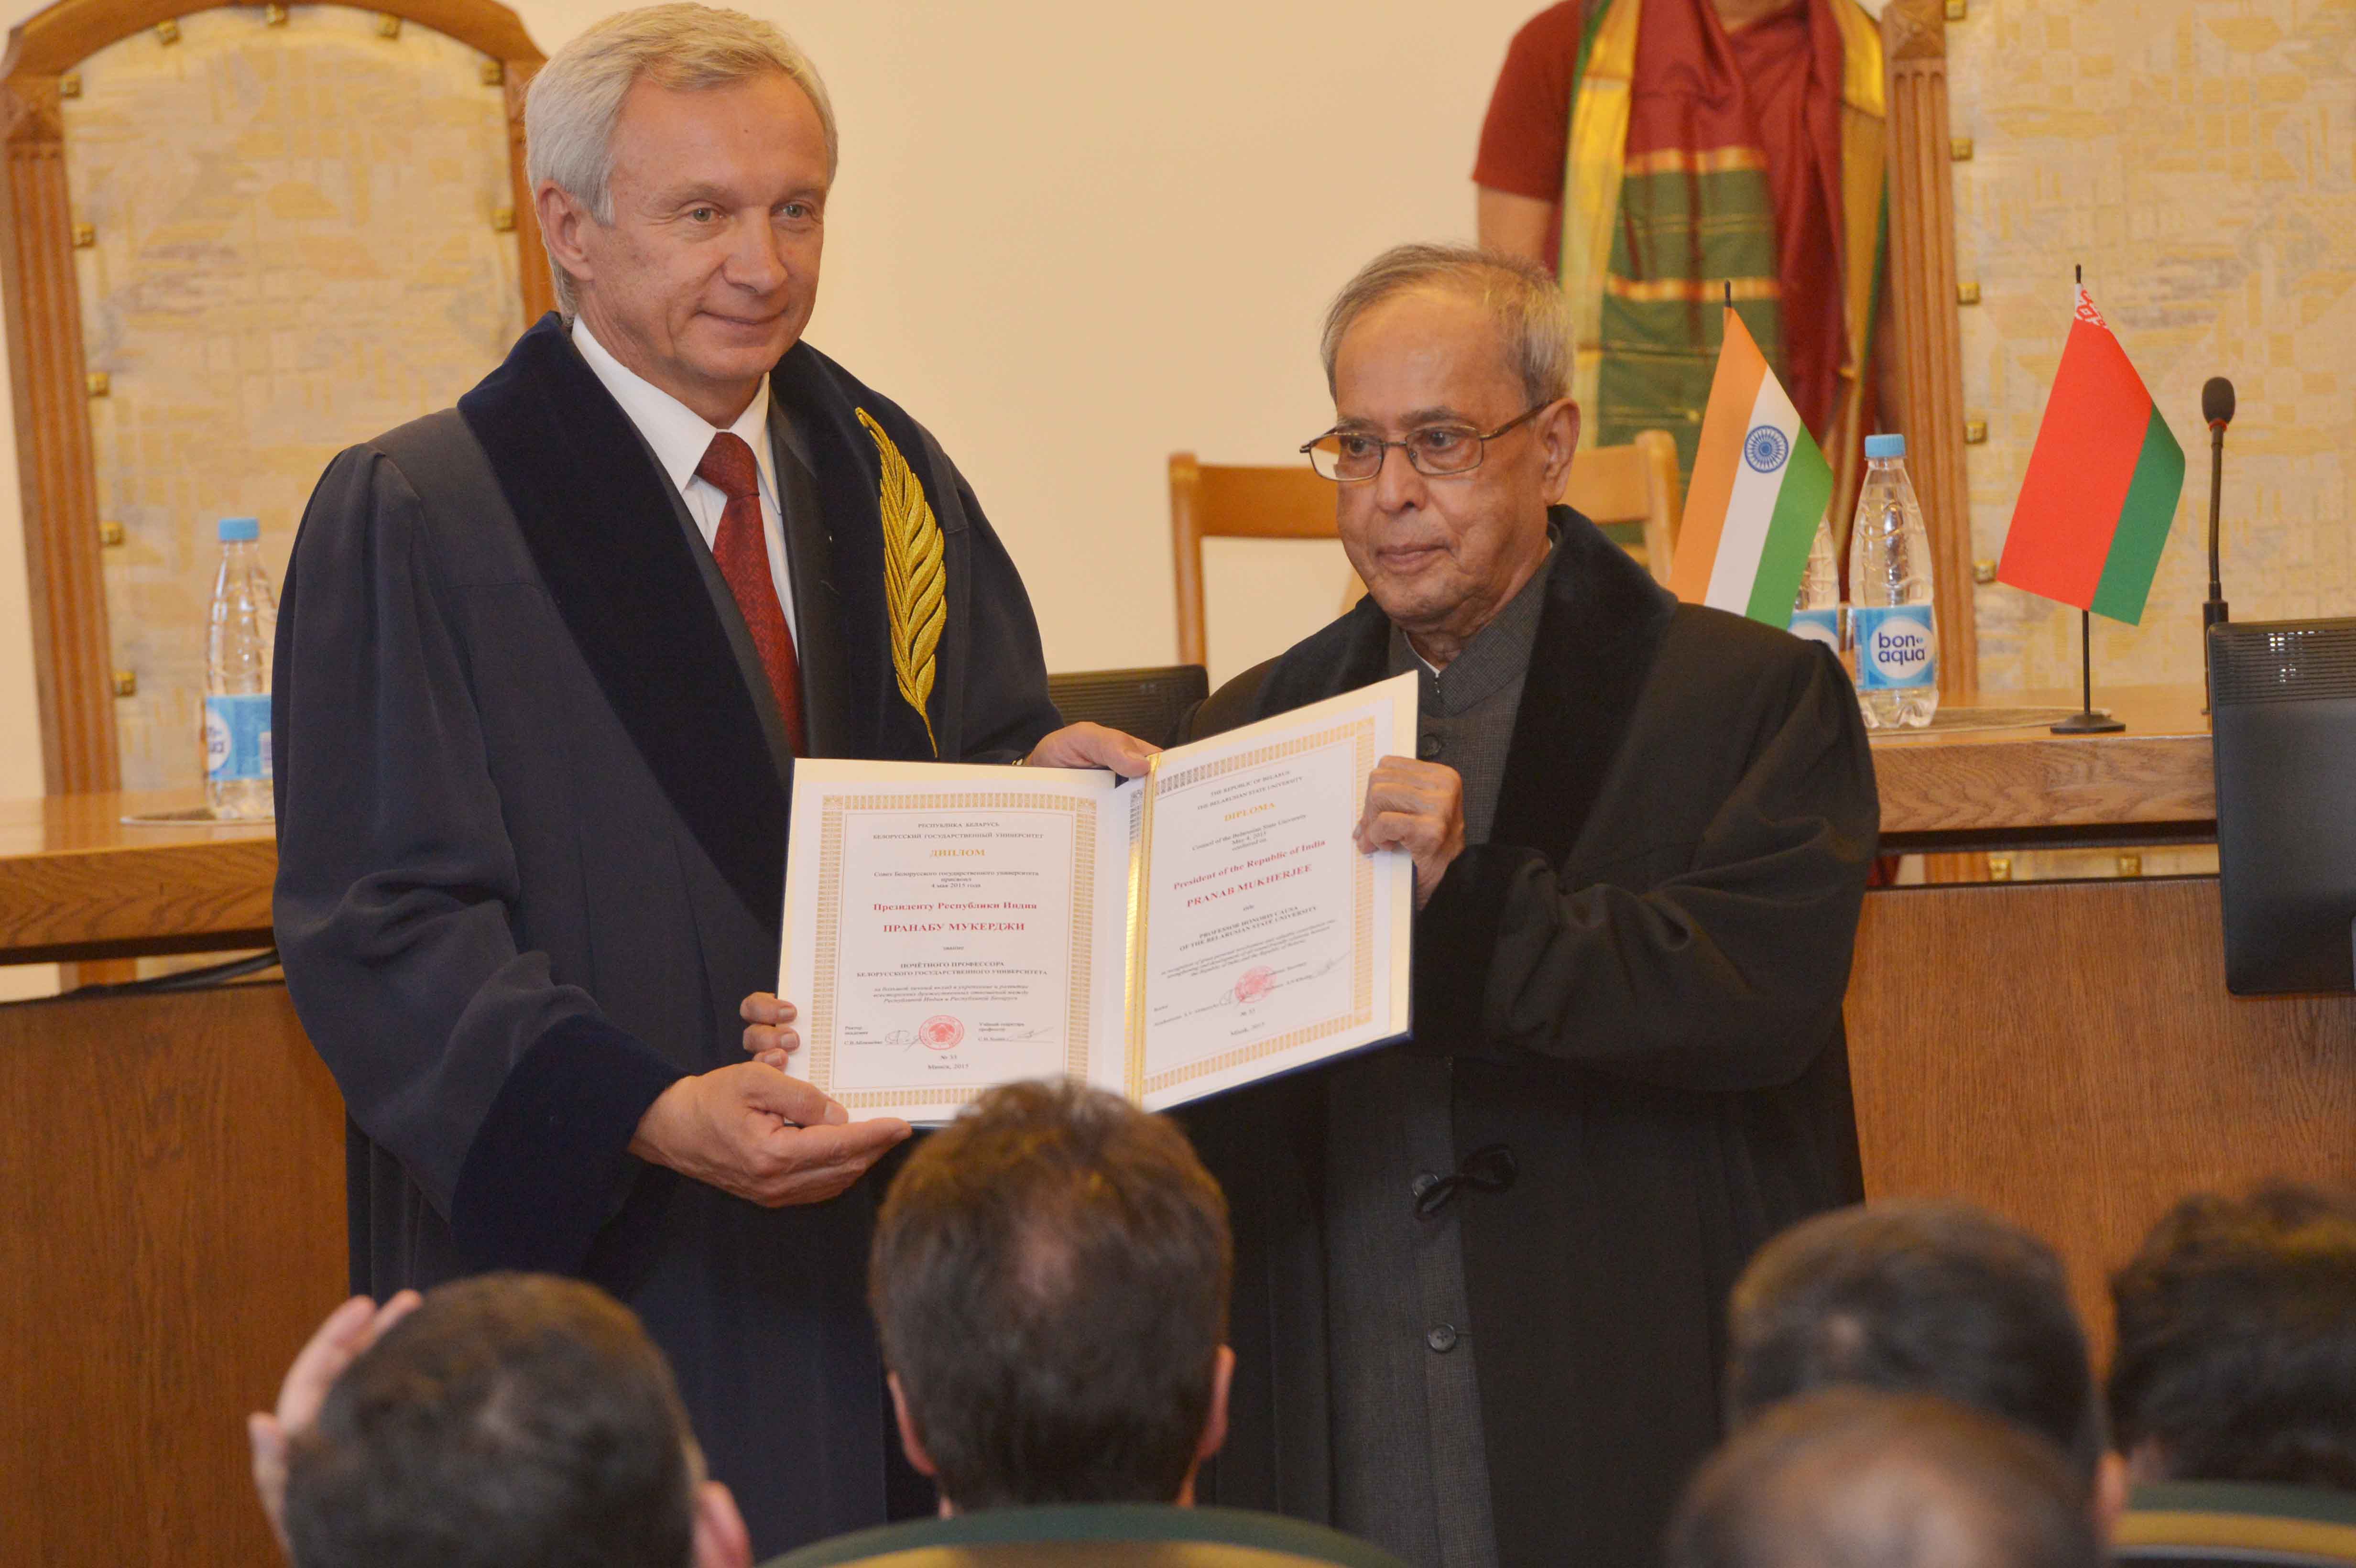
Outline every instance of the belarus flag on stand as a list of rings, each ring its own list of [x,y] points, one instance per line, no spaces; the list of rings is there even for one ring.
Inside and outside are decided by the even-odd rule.
[[[2180,494],[2185,466],[2183,453],[2122,347],[2082,285],[2075,289],[2075,313],[2022,485],[1996,576],[2002,582],[2128,624],[2138,624]]]
[[[1834,490],[1831,469],[1736,312],[1725,309],[1722,345],[1705,415],[1668,585],[1679,600],[1729,611],[1783,629],[1790,623],[1813,539]]]

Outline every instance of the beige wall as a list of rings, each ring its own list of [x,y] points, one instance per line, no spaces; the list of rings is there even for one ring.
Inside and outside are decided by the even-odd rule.
[[[819,62],[838,105],[845,147],[813,340],[931,425],[966,470],[1025,572],[1055,668],[1167,662],[1175,656],[1164,463],[1172,449],[1192,448],[1212,461],[1284,462],[1329,414],[1312,347],[1322,304],[1358,261],[1398,239],[1470,237],[1469,169],[1490,82],[1510,35],[1538,0],[1462,0],[1437,10],[1413,0],[1199,0],[1181,7],[1084,5],[1069,0],[756,0],[746,7],[783,24]],[[1344,581],[1338,557],[1305,565],[1280,546],[1274,567],[1220,572],[1212,589],[1219,617],[1218,663],[1231,670],[1329,619]],[[16,475],[0,421],[0,735],[36,734]],[[552,50],[610,5],[548,0],[518,6],[536,41]],[[0,795],[40,792],[40,760],[23,743],[0,748]],[[36,5],[0,6],[10,27]]]

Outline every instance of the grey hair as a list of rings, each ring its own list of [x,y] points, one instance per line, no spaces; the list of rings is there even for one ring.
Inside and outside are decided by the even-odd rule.
[[[1338,350],[1346,333],[1367,311],[1394,295],[1419,289],[1440,288],[1469,295],[1485,309],[1497,327],[1506,365],[1521,379],[1527,406],[1537,407],[1569,395],[1573,350],[1569,307],[1553,276],[1539,263],[1494,251],[1462,246],[1419,243],[1396,246],[1366,264],[1336,295],[1326,315],[1321,350],[1330,393],[1333,389]]]
[[[533,190],[551,181],[582,203],[601,225],[612,223],[613,136],[626,93],[642,78],[670,91],[699,91],[733,85],[780,71],[809,95],[822,125],[830,180],[840,161],[837,125],[826,88],[810,60],[776,27],[738,12],[684,2],[626,11],[597,22],[558,50],[530,81],[526,106],[527,177]],[[569,319],[577,310],[573,279],[551,255],[550,265],[559,306]]]

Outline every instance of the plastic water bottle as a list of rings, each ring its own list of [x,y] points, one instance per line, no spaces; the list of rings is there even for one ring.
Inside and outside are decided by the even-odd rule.
[[[1822,643],[1838,656],[1841,652],[1841,582],[1839,560],[1834,546],[1828,514],[1820,517],[1798,590],[1788,630],[1804,639]]]
[[[217,529],[222,550],[208,630],[205,736],[209,805],[216,818],[269,820],[273,816],[271,688],[276,610],[271,581],[258,557],[258,520],[252,517],[221,518]]]
[[[1860,489],[1850,544],[1852,598],[1851,624],[1856,646],[1857,681],[1865,724],[1872,730],[1920,727],[1929,724],[1939,701],[1935,684],[1938,645],[1933,604],[1933,588],[1929,543],[1921,508],[1904,467],[1904,436],[1887,434],[1866,437],[1867,470]]]

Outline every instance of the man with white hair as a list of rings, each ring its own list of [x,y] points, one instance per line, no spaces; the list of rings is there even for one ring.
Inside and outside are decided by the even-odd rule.
[[[669,1354],[715,1475],[736,1485],[757,1547],[770,1552],[886,1516],[884,1380],[862,1294],[873,1186],[859,1179],[909,1130],[894,1120],[862,1121],[755,1055],[794,1047],[791,1008],[773,998],[791,766],[800,754],[1143,768],[1141,744],[1089,725],[1059,730],[1023,586],[966,483],[922,425],[800,339],[814,303],[838,138],[817,72],[776,29],[735,13],[673,4],[609,17],[561,49],[533,81],[527,117],[533,195],[562,301],[459,405],[348,450],[313,496],[288,571],[276,653],[277,936],[298,1011],[347,1100],[354,1288],[377,1297],[492,1267],[580,1275],[619,1294]]]
[[[1716,1438],[1726,1293],[1753,1248],[1788,1222],[1861,1196],[1839,1010],[1879,811],[1857,699],[1832,656],[1774,628],[1674,600],[1561,497],[1579,442],[1564,302],[1535,263],[1450,247],[1408,246],[1372,261],[1333,302],[1323,342],[1335,423],[1303,450],[1336,487],[1338,533],[1369,594],[1346,616],[1213,697],[1196,728],[1277,713],[1401,672],[1420,681],[1418,753],[1377,764],[1357,834],[1362,848],[1406,850],[1417,868],[1412,1041],[1210,1102],[1187,1116],[1206,1163],[1234,1197],[1237,1277],[1231,1435],[1208,1488],[1214,1499],[1322,1518],[1419,1564],[1651,1563],[1680,1479]]]

